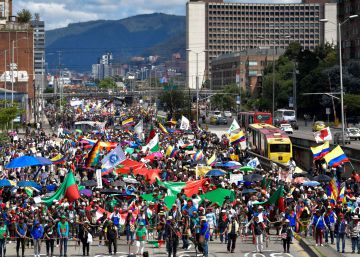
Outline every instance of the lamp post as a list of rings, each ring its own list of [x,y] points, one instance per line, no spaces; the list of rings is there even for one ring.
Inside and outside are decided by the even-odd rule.
[[[199,120],[199,82],[198,65],[198,58],[199,54],[207,52],[207,50],[204,50],[200,52],[196,52],[190,49],[186,49],[187,52],[192,52],[196,54],[196,123],[198,126]]]
[[[338,26],[338,31],[339,49],[339,53],[340,83],[340,93],[341,109],[341,113],[342,133],[342,145],[345,145],[345,122],[344,103],[344,99],[343,80],[343,76],[342,57],[342,41],[341,30],[341,26],[350,20],[359,17],[359,15],[352,15],[348,17],[342,22],[339,22],[336,24],[332,22],[327,19],[320,19],[319,21],[324,23],[328,22]]]

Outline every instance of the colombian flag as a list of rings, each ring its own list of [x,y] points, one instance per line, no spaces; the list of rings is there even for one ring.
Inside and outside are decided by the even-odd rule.
[[[314,160],[318,160],[322,158],[327,154],[330,152],[330,148],[329,143],[327,140],[325,143],[319,146],[315,147],[311,147],[311,150],[313,154],[313,158]]]
[[[338,146],[335,148],[329,153],[324,156],[324,158],[327,164],[331,167],[336,167],[345,162],[350,162],[348,158],[345,154],[340,146]]]
[[[199,151],[193,155],[193,160],[196,161],[201,161],[204,157],[204,155],[202,151]]]
[[[245,136],[243,131],[240,131],[239,133],[232,135],[229,139],[230,143],[232,146],[244,141],[245,141]]]
[[[51,160],[53,164],[61,164],[65,163],[66,159],[66,157],[59,153],[58,155],[57,155],[53,158]]]
[[[165,127],[160,123],[159,124],[159,129],[160,129],[162,133],[167,134],[169,133]]]
[[[100,141],[97,141],[90,151],[86,160],[85,165],[87,167],[94,166],[98,163],[99,159],[100,147]]]
[[[122,126],[130,125],[130,124],[134,123],[134,119],[132,118],[128,118],[130,119],[125,120],[122,122]]]
[[[216,163],[216,154],[214,153],[211,158],[210,157],[207,161],[207,165],[210,166],[214,166]]]
[[[175,157],[178,153],[179,151],[178,149],[173,147],[174,146],[168,146],[167,150],[166,151],[166,156],[170,157],[171,158]]]

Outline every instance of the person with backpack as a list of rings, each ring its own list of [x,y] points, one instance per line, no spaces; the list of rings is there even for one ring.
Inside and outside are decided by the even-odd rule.
[[[293,235],[293,231],[291,226],[290,225],[290,220],[286,219],[280,230],[280,233],[283,244],[284,253],[289,253],[290,251],[290,245],[291,239]]]
[[[262,252],[264,248],[263,238],[263,234],[265,229],[265,225],[261,222],[259,221],[259,217],[257,216],[255,216],[253,220],[251,225],[253,237],[256,245],[256,252],[258,252],[262,253]]]
[[[313,231],[315,232],[316,246],[323,246],[323,240],[324,230],[327,229],[328,229],[325,222],[323,215],[322,216],[319,208],[318,210],[317,208],[316,213],[313,217],[312,225],[313,227]]]

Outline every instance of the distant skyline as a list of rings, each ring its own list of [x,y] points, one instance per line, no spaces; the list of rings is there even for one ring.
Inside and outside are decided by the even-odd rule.
[[[160,12],[168,14],[185,15],[185,5],[187,0],[109,0],[26,0],[14,0],[13,2],[15,15],[20,10],[24,8],[28,9],[33,13],[39,13],[42,20],[46,22],[46,30],[65,27],[70,23],[82,22],[87,21],[103,19],[108,20],[116,20],[140,14],[147,14],[156,12]],[[228,0],[224,2],[265,3],[292,3],[301,2],[301,0]]]

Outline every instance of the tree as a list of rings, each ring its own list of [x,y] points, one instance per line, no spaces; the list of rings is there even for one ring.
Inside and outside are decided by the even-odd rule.
[[[350,94],[346,94],[344,97],[344,105],[346,106],[346,110],[347,116],[358,115],[359,112],[360,114],[360,95]]]
[[[211,97],[211,102],[213,107],[216,109],[222,110],[222,111],[235,109],[236,107],[236,96],[239,95],[239,90],[237,85],[236,84],[233,84],[225,86],[221,93],[215,94],[215,95]]]
[[[20,115],[22,111],[19,109],[17,104],[16,103],[12,106],[8,107],[4,107],[0,108],[0,126],[1,130],[2,130],[6,129],[9,125],[9,123],[13,120],[19,115]],[[5,105],[4,101],[0,101],[0,106],[4,106]]]
[[[27,9],[23,9],[17,13],[17,18],[18,22],[23,23],[28,23],[32,20],[32,16],[31,12]]]
[[[115,80],[109,77],[108,77],[106,78],[105,78],[99,82],[98,86],[99,88],[108,89],[115,88],[117,86],[115,81],[113,81]]]
[[[189,103],[188,99],[186,96],[184,91],[175,89],[175,90],[171,88],[170,90],[163,90],[159,97],[161,103],[164,107],[165,111],[169,111],[171,117],[174,113],[178,111],[182,111],[182,109],[186,109]]]

